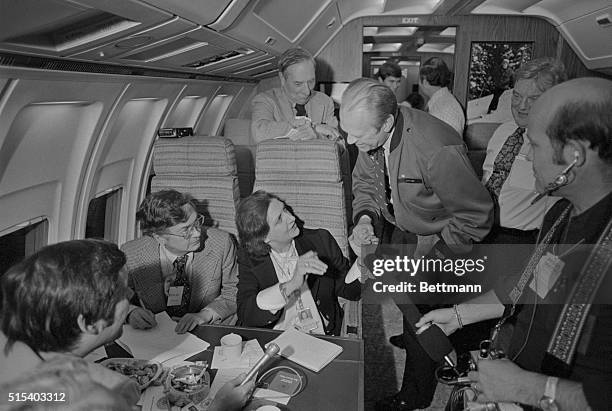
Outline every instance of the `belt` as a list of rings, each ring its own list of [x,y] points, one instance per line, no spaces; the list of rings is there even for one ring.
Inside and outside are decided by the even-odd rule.
[[[498,226],[494,226],[493,230],[497,231],[496,232],[510,235],[518,237],[531,238],[535,235],[536,237],[539,230],[535,229],[533,230],[523,230],[517,229]]]

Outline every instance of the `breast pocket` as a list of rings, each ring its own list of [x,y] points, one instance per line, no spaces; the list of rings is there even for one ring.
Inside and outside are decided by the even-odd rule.
[[[507,183],[511,186],[530,191],[535,191],[535,177],[533,173],[532,162],[528,160],[522,155],[518,155],[515,160],[508,178]]]
[[[398,179],[398,190],[402,204],[417,216],[426,221],[434,221],[445,216],[445,210],[434,192],[426,187],[422,182],[417,183],[412,181],[405,177],[404,180]],[[411,182],[406,182],[407,179]]]

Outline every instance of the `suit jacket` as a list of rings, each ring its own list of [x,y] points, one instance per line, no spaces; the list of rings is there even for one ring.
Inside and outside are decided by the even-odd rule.
[[[469,251],[472,241],[479,241],[489,232],[492,222],[493,205],[489,194],[477,177],[466,155],[466,149],[459,135],[444,122],[422,111],[401,107],[391,139],[389,156],[387,164],[396,224],[400,229],[419,235],[441,234],[442,240],[455,252]],[[367,153],[360,152],[353,173],[353,207],[356,223],[363,214],[369,215],[376,224],[382,216],[376,202],[374,175],[375,165]]]
[[[260,93],[252,99],[252,116],[251,133],[254,140],[258,143],[264,140],[269,139],[287,134],[292,128],[290,123],[295,117],[294,108],[282,88],[276,88]],[[314,124],[327,124],[337,129],[338,123],[334,113],[334,105],[332,99],[324,93],[313,90],[310,99],[305,105],[306,111],[309,117]]]
[[[307,283],[320,313],[328,322],[325,332],[329,335],[339,335],[341,331],[343,313],[338,301],[338,296],[351,300],[359,300],[361,293],[361,284],[358,279],[348,285],[344,282],[349,266],[348,260],[344,257],[337,243],[328,231],[321,229],[316,230],[302,229],[301,234],[295,238],[295,245],[299,256],[314,249],[322,261],[328,265],[328,270],[323,276],[309,275],[307,279]],[[242,248],[239,252],[239,259],[240,273],[238,287],[238,324],[252,327],[273,328],[283,313],[282,309],[273,314],[269,311],[260,309],[257,305],[256,298],[259,292],[278,283],[276,272],[270,256],[250,256]]]
[[[191,293],[189,312],[196,313],[207,307],[220,314],[222,321],[236,313],[236,289],[238,269],[236,262],[236,249],[233,241],[228,233],[214,228],[207,228],[204,250],[194,253],[192,262]],[[166,304],[167,298],[164,292],[164,283],[161,266],[158,241],[149,236],[144,237],[126,243],[121,247],[127,256],[128,282],[131,289],[135,291],[142,302],[147,308],[156,313],[166,310]]]

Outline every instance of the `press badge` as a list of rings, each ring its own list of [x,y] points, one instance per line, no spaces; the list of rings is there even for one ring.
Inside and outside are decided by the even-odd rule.
[[[298,318],[295,324],[295,328],[303,332],[309,333],[311,331],[317,329],[318,325],[318,321],[314,319],[310,308],[305,308],[298,311]]]
[[[167,306],[180,306],[182,301],[184,286],[170,286],[168,292]]]
[[[537,293],[540,298],[544,299],[555,284],[560,276],[565,264],[559,257],[549,252],[547,252],[539,261],[535,267],[534,276],[530,284],[530,288]]]

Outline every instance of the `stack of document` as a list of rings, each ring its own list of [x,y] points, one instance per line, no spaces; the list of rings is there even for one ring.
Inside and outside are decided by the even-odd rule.
[[[272,342],[276,343],[280,349],[280,355],[298,364],[315,372],[320,371],[343,351],[342,347],[309,334],[304,333],[290,327]]]
[[[124,326],[123,330],[123,334],[117,342],[121,346],[125,347],[132,354],[134,358],[156,361],[168,366],[186,359],[207,349],[210,344],[200,339],[189,333],[181,334],[176,334],[175,329],[177,323],[170,318],[166,312],[162,312],[155,315],[157,326],[151,329],[143,330],[137,330],[128,325]]]

